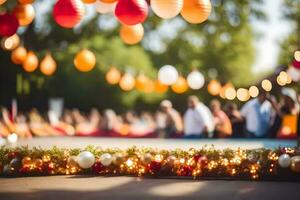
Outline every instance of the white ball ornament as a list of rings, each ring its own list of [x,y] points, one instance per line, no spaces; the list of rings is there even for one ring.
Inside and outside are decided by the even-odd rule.
[[[201,89],[203,86],[205,82],[204,76],[198,71],[192,71],[187,77],[187,81],[190,88],[196,90]]]
[[[105,153],[101,155],[99,161],[100,159],[101,164],[105,166],[109,166],[113,161],[113,159],[112,155],[108,153]]]
[[[291,157],[287,154],[282,154],[280,157],[279,155],[278,162],[280,166],[280,167],[285,168],[289,167],[291,163]]]
[[[154,13],[160,17],[164,19],[168,19],[172,18],[176,16],[181,12],[183,5],[183,0],[151,0],[151,7]]]
[[[77,161],[77,162],[80,167],[84,169],[88,169],[88,168],[92,167],[92,166],[95,162],[95,158],[94,154],[90,153],[92,152],[86,151],[81,152],[78,156]]]
[[[158,73],[158,79],[162,84],[169,85],[173,85],[177,80],[179,76],[178,72],[174,66],[168,65],[164,65],[166,66],[161,67]]]
[[[98,0],[96,3],[96,10],[98,13],[105,14],[114,12],[116,5],[117,2],[111,3],[105,3]]]

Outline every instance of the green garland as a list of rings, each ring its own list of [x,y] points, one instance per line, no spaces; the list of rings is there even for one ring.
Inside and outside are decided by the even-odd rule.
[[[140,148],[134,147],[124,150],[115,148],[109,149],[104,149],[92,146],[89,146],[84,149],[63,149],[55,147],[51,149],[21,147],[15,148],[0,147],[0,176],[36,176],[57,175],[76,174],[115,175],[152,176],[157,177],[188,177],[196,179],[200,178],[210,178],[217,179],[221,178],[261,180],[300,180],[300,151],[295,148],[259,149],[246,150],[240,149],[235,150],[231,149],[218,150],[213,147],[204,147],[200,149],[190,149],[186,151],[181,149],[169,150],[160,150],[149,148]]]

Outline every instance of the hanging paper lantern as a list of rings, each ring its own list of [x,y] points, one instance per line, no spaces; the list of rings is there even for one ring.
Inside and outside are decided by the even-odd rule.
[[[124,74],[120,81],[119,85],[121,89],[125,91],[129,91],[133,89],[135,86],[135,80],[133,76],[131,74],[127,73],[125,74]]]
[[[109,84],[113,85],[118,84],[121,78],[121,74],[120,72],[117,68],[113,67],[106,73],[106,80]]]
[[[164,19],[169,19],[174,17],[178,15],[182,9],[183,5],[183,0],[152,0],[150,1],[151,7],[152,9],[155,14]]]
[[[25,60],[27,56],[27,50],[23,47],[21,46],[12,51],[11,55],[11,59],[14,64],[22,64]]]
[[[21,4],[31,4],[35,1],[33,0],[19,0],[17,1]]]
[[[188,87],[187,82],[185,78],[181,76],[179,76],[179,77],[176,82],[176,83],[171,86],[172,89],[175,93],[180,94],[181,94],[187,91],[188,89]]]
[[[0,36],[3,37],[9,37],[15,34],[16,33],[19,26],[19,23],[16,17],[13,15],[6,13],[2,14],[0,14]]]
[[[170,65],[166,65],[161,68],[160,69],[158,73],[158,80],[163,84],[168,85],[172,85],[177,81],[179,74],[178,76],[178,72],[175,67],[174,67]]]
[[[109,3],[114,3],[118,1],[119,0],[98,0],[101,2],[111,4]]]
[[[96,58],[93,52],[90,51],[86,49],[84,49],[82,50],[76,54],[74,61],[74,64],[77,69],[82,72],[87,72],[92,70],[95,66],[96,62]]]
[[[18,47],[20,42],[20,39],[18,35],[16,34],[13,35],[9,37],[2,38],[1,43],[1,47],[5,50],[12,50]]]
[[[141,74],[139,74],[136,79],[136,81],[135,86],[137,90],[142,91],[143,91],[148,87],[147,84],[149,81],[149,80],[145,75]]]
[[[82,0],[83,3],[87,4],[91,4],[96,2],[96,0]]]
[[[116,6],[115,13],[115,15],[119,21],[123,24],[128,25],[135,25],[139,23],[143,23],[146,19],[148,14],[148,6],[145,0],[119,0]]]
[[[211,12],[212,7],[211,4],[210,0],[184,0],[183,8],[182,9],[181,14],[184,19],[190,23],[197,24],[201,23],[207,20]]]
[[[296,69],[300,70],[300,62],[299,62],[296,60],[295,59],[292,63],[292,64]]]
[[[192,89],[197,90],[202,88],[205,82],[204,76],[198,71],[194,71],[190,73],[187,77],[188,86]]]
[[[218,81],[214,79],[210,81],[207,87],[208,91],[211,95],[215,95],[213,96],[219,95],[220,92],[222,87],[219,81]]]
[[[13,13],[17,18],[20,26],[26,26],[30,24],[34,20],[35,16],[35,11],[32,5],[30,4],[19,4],[14,8]]]
[[[29,51],[24,62],[23,63],[23,69],[27,72],[31,72],[35,71],[38,67],[39,62],[37,56],[33,53],[35,52]]]
[[[103,14],[111,13],[115,11],[116,3],[117,2],[108,3],[100,1],[97,1],[96,6],[96,11]]]
[[[41,72],[45,75],[50,76],[56,71],[57,65],[55,61],[51,55],[52,54],[47,54],[43,59],[41,62],[40,67]]]
[[[294,82],[296,82],[300,81],[300,70],[297,70],[294,66],[293,68],[292,66],[288,68],[287,73],[291,78]]]
[[[0,5],[4,4],[6,1],[7,0],[0,0]]]
[[[168,86],[164,84],[163,84],[158,80],[156,80],[155,83],[155,92],[160,93],[164,93],[168,91]]]
[[[53,12],[54,21],[55,19],[56,23],[65,28],[72,28],[80,22],[83,17],[84,13],[85,13],[85,9],[84,5],[81,0],[59,0],[55,3],[54,7]]]
[[[120,32],[120,36],[123,42],[130,45],[136,44],[142,40],[144,35],[144,29],[142,25],[143,24],[137,24],[132,26],[122,25]]]

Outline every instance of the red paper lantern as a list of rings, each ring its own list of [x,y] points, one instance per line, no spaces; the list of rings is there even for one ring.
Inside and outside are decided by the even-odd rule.
[[[292,62],[292,64],[296,69],[300,70],[300,62],[299,62],[295,60]]]
[[[17,18],[13,15],[6,13],[2,14],[0,14],[0,36],[4,37],[8,37],[14,35],[16,32],[19,26],[19,24]]]
[[[139,23],[143,23],[146,19],[148,14],[148,5],[146,1],[144,0],[119,0],[116,6],[115,13],[115,15],[122,24],[129,25],[135,25]]]
[[[54,21],[55,19],[56,23],[65,28],[72,28],[80,22],[85,12],[85,8],[83,2],[80,0],[59,0],[55,3],[54,7],[53,12]]]

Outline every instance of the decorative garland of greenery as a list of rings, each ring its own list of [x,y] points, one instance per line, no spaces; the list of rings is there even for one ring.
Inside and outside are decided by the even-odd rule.
[[[150,148],[141,148],[133,147],[126,150],[114,149],[102,149],[98,147],[89,146],[84,149],[62,149],[55,147],[49,150],[38,148],[29,149],[28,147],[11,148],[3,147],[0,148],[0,176],[38,176],[75,174],[120,175],[146,176],[163,177],[189,177],[197,179],[206,178],[218,179],[222,178],[243,179],[268,180],[300,180],[300,150],[295,148],[279,148],[274,150],[268,149],[254,149],[250,150],[236,149],[217,150],[213,147],[204,147],[198,150],[192,148],[187,151],[179,149],[171,150],[158,150]]]

